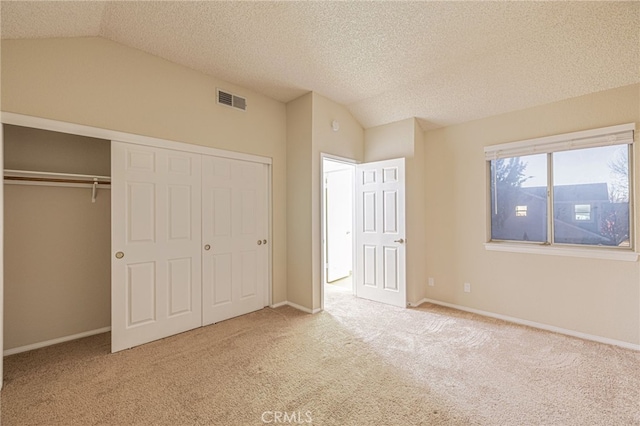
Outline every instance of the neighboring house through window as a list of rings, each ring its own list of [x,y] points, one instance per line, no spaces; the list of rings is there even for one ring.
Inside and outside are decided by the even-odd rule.
[[[591,204],[575,204],[574,207],[574,220],[579,221],[591,221]]]
[[[524,206],[520,205],[518,206],[516,206],[516,217],[526,217],[527,215],[527,207],[525,204]]]
[[[632,182],[629,171],[635,124],[629,124],[532,140],[486,147],[485,153],[489,166],[489,180],[491,211],[490,241],[534,242],[545,244],[565,244],[589,246],[632,247]]]

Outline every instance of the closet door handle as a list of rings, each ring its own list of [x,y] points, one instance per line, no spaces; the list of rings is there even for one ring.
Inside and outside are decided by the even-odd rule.
[[[262,245],[262,240],[258,240],[257,243],[258,245]]]
[[[124,257],[124,253],[120,251],[116,253],[115,256],[118,259],[122,259]]]
[[[267,245],[265,244],[267,244],[267,240],[265,238],[263,241],[263,244]]]
[[[204,248],[206,251],[210,250],[211,246],[208,244],[207,243],[204,247]]]

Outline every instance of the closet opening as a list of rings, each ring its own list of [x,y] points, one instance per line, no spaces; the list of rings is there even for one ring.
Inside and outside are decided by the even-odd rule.
[[[354,285],[354,264],[353,260],[354,244],[354,184],[355,164],[346,161],[328,157],[323,157],[322,164],[323,185],[322,189],[323,199],[322,219],[323,223],[323,258],[324,268],[323,278],[324,294],[341,292],[342,293],[355,294]]]
[[[111,326],[111,201],[110,186],[111,164],[111,142],[107,140],[7,124],[3,124],[4,144],[4,318],[3,348],[5,356],[91,335],[108,332]]]

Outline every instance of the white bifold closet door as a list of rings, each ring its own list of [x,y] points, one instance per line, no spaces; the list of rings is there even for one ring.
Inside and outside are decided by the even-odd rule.
[[[201,248],[201,156],[184,152],[141,146],[113,141],[112,146],[112,252],[115,257],[112,262],[112,351],[114,352],[202,326]]]
[[[268,276],[268,252],[267,190],[268,186],[267,166],[263,164],[216,157],[204,156],[202,160],[203,243],[205,250],[203,254],[203,326],[261,309],[265,306],[265,292]]]

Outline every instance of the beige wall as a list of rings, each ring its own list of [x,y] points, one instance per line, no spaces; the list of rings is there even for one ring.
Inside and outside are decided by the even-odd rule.
[[[286,105],[249,90],[222,81],[137,50],[100,38],[68,38],[64,39],[2,40],[2,87],[1,110],[6,111],[206,146],[264,156],[272,158],[273,194],[273,240],[273,303],[287,299],[286,265]],[[217,86],[247,98],[247,111],[243,112],[217,104],[215,96]]]
[[[287,216],[288,220],[287,237],[287,301],[309,308],[312,306],[311,280],[312,258],[311,238],[312,230],[311,207],[312,203],[311,182],[312,112],[312,93],[307,94],[288,103],[286,107],[287,111]]]
[[[426,273],[426,224],[425,220],[426,208],[424,157],[425,153],[424,132],[416,120],[413,120],[414,146],[414,156],[407,159],[407,179],[406,198],[408,239],[407,246],[407,299],[409,303],[415,304],[423,299],[426,295],[426,286],[427,282]]]
[[[371,128],[365,130],[365,160],[369,162],[404,157],[406,161],[406,183],[405,187],[406,199],[405,205],[406,213],[406,268],[407,302],[416,304],[426,296],[425,259],[425,239],[426,227],[424,219],[425,213],[424,134],[414,117],[397,122]]]
[[[2,357],[4,352],[4,260],[0,264],[0,357]],[[0,258],[4,258],[4,185],[0,185]],[[3,153],[4,139],[4,133],[3,126],[0,125],[0,164],[4,163]],[[0,359],[0,390],[3,386],[3,363]]]
[[[321,233],[321,153],[330,154],[359,161],[363,159],[363,129],[346,108],[316,93],[309,93],[287,104],[287,153],[288,205],[287,209],[288,225],[288,300],[311,310],[321,309],[321,254],[322,250]],[[334,119],[340,123],[339,131],[333,131],[331,125]]]
[[[4,169],[40,171],[107,176],[111,175],[110,150],[110,142],[105,140],[11,125],[3,125],[5,138],[4,145],[5,160]]]
[[[364,155],[364,131],[362,127],[345,107],[332,101],[321,95],[313,92],[312,125],[312,134],[313,138],[312,151],[311,176],[312,180],[310,189],[312,196],[311,216],[312,236],[311,242],[312,250],[312,305],[313,309],[320,309],[321,305],[322,267],[322,248],[321,225],[322,216],[321,207],[322,186],[321,165],[321,154],[329,154],[362,162]],[[337,120],[340,126],[338,131],[333,131],[331,124],[333,120]]]
[[[110,221],[110,197],[107,190],[99,191],[95,203],[91,203],[91,189],[12,185],[5,185],[4,281],[5,303],[4,346],[5,350],[111,326]]]
[[[411,118],[396,122],[366,129],[365,132],[365,161],[370,162],[390,159],[403,157],[410,158],[414,156],[415,127],[416,123],[415,119]]]
[[[437,300],[635,344],[640,344],[640,274],[638,262],[631,262],[486,251],[487,197],[486,166],[482,149],[488,145],[633,122],[640,127],[640,85],[633,85],[551,104],[427,132],[424,168],[426,174],[427,276],[435,277],[435,287],[427,287],[427,297]],[[463,293],[463,282],[471,283],[472,293]],[[636,177],[635,186],[637,199],[640,182]],[[636,176],[640,175],[636,161]]]

